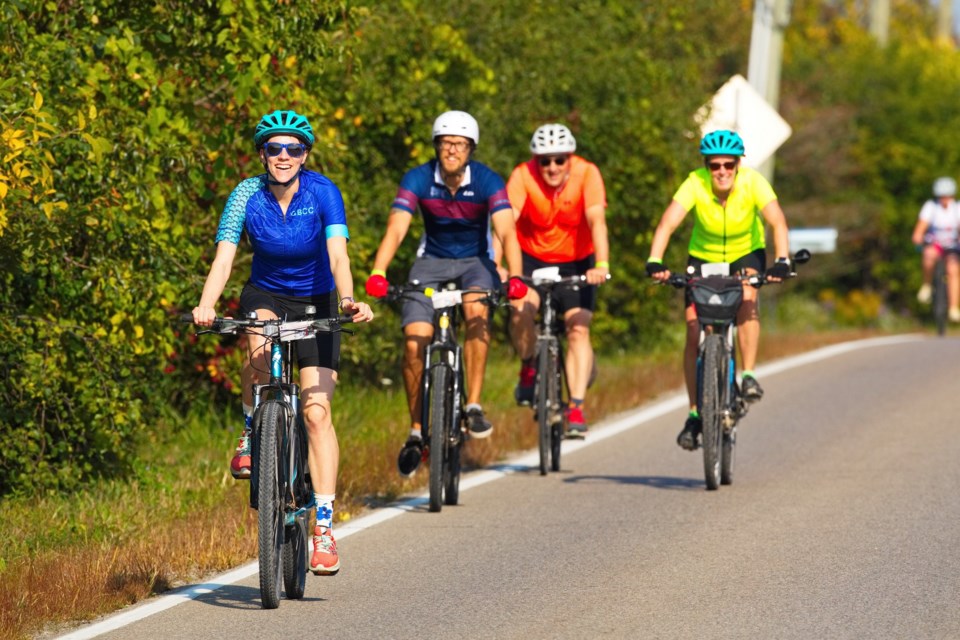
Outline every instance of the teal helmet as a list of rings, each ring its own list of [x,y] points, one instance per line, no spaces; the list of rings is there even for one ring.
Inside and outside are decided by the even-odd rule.
[[[700,153],[705,156],[724,155],[735,156],[739,157],[744,155],[745,149],[743,140],[738,133],[730,130],[715,130],[705,135],[702,139],[700,145]]]
[[[258,149],[271,137],[275,135],[291,135],[298,138],[310,148],[316,142],[313,130],[306,117],[291,110],[277,110],[262,117],[256,128],[254,139],[255,145]]]

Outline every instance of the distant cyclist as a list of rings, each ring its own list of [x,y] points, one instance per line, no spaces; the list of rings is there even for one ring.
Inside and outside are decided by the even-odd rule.
[[[528,276],[539,267],[558,266],[562,277],[585,274],[590,286],[559,291],[558,301],[565,324],[568,343],[565,365],[570,395],[570,406],[566,409],[570,434],[584,434],[588,429],[582,406],[595,365],[590,333],[598,285],[604,282],[609,273],[609,248],[605,213],[607,203],[603,179],[596,165],[575,154],[577,141],[566,126],[554,123],[541,126],[533,134],[530,145],[532,157],[514,168],[506,186],[516,219],[518,240],[523,253],[523,273]],[[535,375],[534,360],[536,337],[535,317],[540,304],[540,296],[530,288],[520,308],[512,314],[511,334],[515,348],[522,361],[515,397],[519,404],[530,405],[533,401]]]
[[[340,311],[353,315],[354,321],[370,321],[374,316],[368,304],[355,301],[347,247],[349,236],[343,202],[339,188],[326,176],[303,168],[316,137],[306,117],[293,111],[277,111],[264,115],[255,129],[254,141],[264,173],[242,181],[228,197],[218,228],[215,255],[198,304],[193,311],[194,323],[208,327],[216,317],[215,307],[229,279],[241,237],[245,232],[253,251],[251,274],[240,295],[240,314],[255,312],[258,319],[302,319],[306,305],[316,306],[316,318],[334,317]],[[296,343],[304,420],[309,442],[308,464],[317,508],[310,570],[319,575],[335,575],[341,565],[331,529],[340,451],[331,417],[333,395],[338,377],[340,342],[337,333],[324,333]],[[252,383],[268,383],[270,368],[264,337],[251,333],[247,338],[249,353],[242,371],[242,398],[245,423],[230,470],[236,479],[250,479],[251,449]]]
[[[958,230],[960,230],[960,204],[956,200],[957,185],[955,179],[948,177],[940,177],[935,180],[932,191],[933,198],[925,202],[920,211],[911,239],[915,245],[922,248],[923,283],[917,295],[917,300],[924,304],[929,304],[932,296],[931,286],[935,264],[941,257],[945,258],[948,305],[948,317],[951,322],[960,322],[960,268]]]
[[[367,294],[378,299],[388,293],[386,271],[407,233],[414,216],[419,211],[424,219],[424,236],[418,256],[409,272],[408,281],[416,281],[425,286],[436,286],[447,280],[458,280],[461,289],[500,290],[500,281],[492,256],[490,227],[504,245],[510,275],[520,276],[521,262],[512,212],[503,180],[498,174],[472,157],[479,141],[479,125],[471,115],[462,111],[448,111],[436,118],[432,130],[435,158],[407,172],[401,180],[366,286]],[[403,375],[411,422],[410,433],[398,457],[398,471],[408,478],[418,469],[423,455],[420,391],[426,348],[433,336],[434,309],[426,295],[416,293],[404,302],[401,321],[405,340],[403,363]],[[490,339],[489,306],[476,299],[483,296],[467,294],[462,305],[465,320],[466,422],[471,438],[487,438],[493,427],[484,414],[480,401]],[[515,277],[510,283],[510,298],[523,297],[527,287]]]
[[[704,135],[699,146],[705,166],[692,172],[681,185],[663,214],[655,232],[646,269],[650,276],[660,281],[668,280],[671,271],[662,262],[670,237],[691,210],[695,214],[687,264],[698,271],[704,263],[729,263],[730,275],[741,271],[747,274],[764,273],[766,262],[764,221],[772,227],[776,261],[765,273],[773,283],[787,277],[791,271],[786,219],[771,185],[758,171],[740,165],[745,150],[743,140],[735,131],[718,130]],[[756,402],[762,398],[763,391],[753,372],[756,361],[760,334],[758,290],[745,284],[743,302],[737,317],[738,337],[743,364],[741,390],[745,401]],[[696,450],[702,426],[696,396],[696,362],[699,334],[696,311],[688,294],[685,315],[687,330],[684,363],[684,371],[691,412],[676,440],[683,449]]]

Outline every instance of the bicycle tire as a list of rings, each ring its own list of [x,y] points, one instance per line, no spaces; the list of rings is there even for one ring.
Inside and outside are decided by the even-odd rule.
[[[308,530],[306,519],[306,514],[299,514],[294,519],[293,524],[285,526],[285,536],[282,555],[283,573],[283,581],[286,597],[290,599],[301,599],[304,595],[307,569],[309,561],[308,555],[309,549],[307,540]]]
[[[935,267],[933,279],[933,302],[932,306],[937,333],[940,337],[945,334],[947,325],[948,301],[945,273],[944,261],[942,258],[937,260]]]
[[[556,411],[551,422],[550,435],[551,462],[550,469],[554,472],[560,471],[561,446],[567,426],[566,413],[562,410],[566,405],[563,392],[564,385],[563,380],[563,358],[559,340],[557,340],[551,349],[551,368],[553,372],[550,396]]]
[[[461,453],[462,447],[460,442],[454,444],[452,441],[447,448],[446,461],[444,469],[444,505],[454,506],[458,504],[459,492],[459,483],[461,472]]]
[[[553,370],[551,366],[549,345],[542,340],[538,345],[536,384],[536,413],[538,429],[539,470],[541,475],[546,475],[550,464],[551,426],[551,417],[553,413],[551,390],[553,383]]]
[[[709,334],[705,340],[700,371],[700,413],[702,424],[702,442],[705,478],[707,490],[717,490],[720,485],[720,477],[722,438],[722,389],[726,382],[726,365],[728,361],[722,336],[717,334]]]
[[[449,394],[448,367],[442,363],[431,366],[429,373],[431,377],[430,386],[429,438],[430,442],[429,461],[429,512],[439,512],[442,508],[443,498],[445,458],[447,454],[446,448],[447,436],[447,423],[449,419],[447,398]]]
[[[279,402],[269,402],[262,408],[258,432],[259,448],[256,463],[258,471],[258,553],[260,590],[263,609],[276,609],[279,605],[283,576],[282,549],[284,538],[284,516],[280,475],[280,461],[284,460],[282,437],[285,413]]]
[[[723,434],[721,457],[720,481],[722,485],[731,485],[733,482],[733,474],[735,458],[736,430],[735,426]]]

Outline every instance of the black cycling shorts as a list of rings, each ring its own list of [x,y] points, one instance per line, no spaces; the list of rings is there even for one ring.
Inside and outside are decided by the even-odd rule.
[[[591,311],[595,311],[597,294],[597,286],[583,284],[576,290],[569,287],[562,287],[553,297],[561,314],[573,308],[581,308]],[[529,277],[535,269],[546,267],[559,267],[559,276],[566,277],[585,274],[587,270],[595,266],[595,255],[592,254],[586,258],[576,261],[557,263],[549,263],[523,252],[522,257],[523,274]]]
[[[261,309],[269,310],[282,319],[293,321],[305,318],[305,307],[309,305],[316,307],[316,318],[325,318],[338,316],[339,302],[335,291],[325,294],[310,296],[288,296],[269,292],[248,282],[243,288],[240,298],[240,312],[244,318],[247,313]],[[314,338],[299,340],[294,343],[295,360],[300,368],[309,367],[320,367],[339,371],[340,349],[340,332],[319,332]]]

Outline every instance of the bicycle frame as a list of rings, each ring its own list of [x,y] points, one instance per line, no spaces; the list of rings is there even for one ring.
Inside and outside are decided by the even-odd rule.
[[[253,444],[258,442],[259,417],[265,402],[270,401],[277,402],[284,410],[283,450],[287,452],[286,468],[290,472],[281,478],[286,496],[286,520],[288,524],[314,506],[312,493],[307,487],[303,476],[304,470],[299,469],[296,448],[288,445],[299,437],[301,447],[306,447],[306,436],[300,413],[300,386],[292,381],[292,370],[293,340],[280,335],[280,327],[274,323],[263,326],[263,333],[270,345],[270,379],[267,384],[253,384]],[[253,508],[258,507],[256,474],[258,447],[254,446],[252,452],[252,469],[250,503]],[[297,480],[303,481],[298,491]]]
[[[438,365],[447,366],[458,374],[454,376],[452,393],[454,404],[450,424],[447,425],[449,442],[454,446],[462,440],[460,429],[454,427],[459,424],[462,411],[461,395],[463,375],[463,349],[457,339],[458,317],[454,306],[439,309],[435,312],[433,338],[426,348],[424,359],[424,374],[421,381],[421,423],[424,428],[424,438],[429,441],[429,430],[432,426],[429,419],[430,407],[427,401],[430,397],[431,376],[426,375],[426,371]]]

